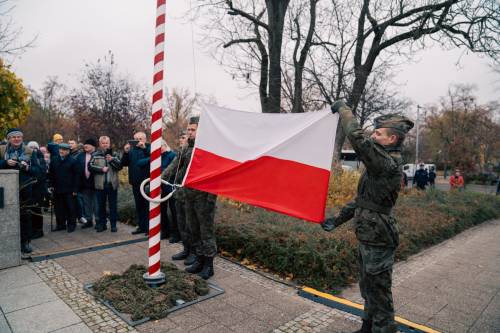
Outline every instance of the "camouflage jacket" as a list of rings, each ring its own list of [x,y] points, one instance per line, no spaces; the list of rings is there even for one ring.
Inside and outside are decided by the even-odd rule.
[[[162,173],[162,179],[167,180],[167,181],[172,180],[176,184],[180,184],[183,180],[190,162],[193,150],[193,146],[188,146],[181,149],[174,159]],[[173,197],[177,200],[185,201],[185,189],[181,187],[174,192]]]
[[[361,177],[358,186],[356,199],[352,202],[343,207],[339,215],[335,220],[335,225],[339,226],[354,217],[357,239],[363,243],[376,246],[382,246],[397,247],[399,240],[396,222],[392,214],[392,208],[395,204],[401,187],[402,171],[402,159],[400,151],[395,149],[392,150],[375,142],[363,132],[349,108],[341,107],[339,111],[341,118],[341,124],[354,150],[366,168]]]

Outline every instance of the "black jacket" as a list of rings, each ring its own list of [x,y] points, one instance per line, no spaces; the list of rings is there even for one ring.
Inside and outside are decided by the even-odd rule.
[[[77,154],[75,159],[77,163],[78,167],[79,186],[79,190],[82,189],[94,189],[94,174],[90,172],[90,169],[85,164],[86,153],[82,151],[82,153]],[[85,170],[86,166],[89,171],[90,175],[89,179],[88,177],[87,179],[85,175]],[[90,161],[92,159],[89,159],[89,163]]]
[[[131,147],[128,153],[126,152],[124,153],[121,161],[123,166],[128,166],[128,171],[129,183],[133,186],[139,186],[143,180],[149,177],[149,172],[148,168],[141,167],[139,161],[150,156],[150,145],[146,143],[146,148],[142,149],[137,147]]]
[[[427,185],[428,185],[429,180],[427,170],[423,169],[418,169],[415,174],[414,176],[413,183],[414,185],[415,183],[420,187],[424,187]]]
[[[79,173],[78,165],[76,160],[68,156],[64,160],[59,156],[54,158],[53,158],[50,164],[49,174],[51,186],[55,187],[54,188],[54,193],[57,194],[69,193],[78,192],[79,186],[80,177],[78,177]]]

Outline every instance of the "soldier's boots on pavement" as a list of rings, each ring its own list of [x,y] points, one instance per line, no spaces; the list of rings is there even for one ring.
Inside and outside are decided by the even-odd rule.
[[[197,256],[192,252],[191,251],[186,259],[185,257],[184,264],[184,265],[189,266],[193,264],[196,260]]]
[[[182,260],[186,259],[189,255],[190,253],[189,249],[185,246],[184,246],[182,251],[172,256],[172,260]]]
[[[355,333],[371,333],[372,331],[372,320],[367,320],[363,319],[363,321],[361,329],[354,332]]]
[[[84,223],[81,228],[84,229],[93,227],[93,223],[92,221],[88,221]]]
[[[210,277],[214,275],[214,270],[213,263],[214,257],[208,257],[204,256],[203,259],[203,267],[201,271],[198,275],[199,276],[205,280],[209,279]]]
[[[204,257],[202,256],[197,256],[195,262],[190,266],[186,267],[185,271],[193,274],[199,273],[203,270],[204,266]]]

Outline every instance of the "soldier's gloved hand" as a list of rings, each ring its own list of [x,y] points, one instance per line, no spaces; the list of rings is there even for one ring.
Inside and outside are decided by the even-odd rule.
[[[332,217],[327,219],[321,224],[321,226],[323,229],[324,230],[330,232],[334,230],[335,229],[334,218]]]
[[[334,114],[338,113],[340,108],[343,107],[347,106],[344,101],[340,100],[339,100],[335,102],[331,105],[331,112]]]

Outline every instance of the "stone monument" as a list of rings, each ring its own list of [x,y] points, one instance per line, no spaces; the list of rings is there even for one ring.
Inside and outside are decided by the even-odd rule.
[[[0,170],[0,269],[21,265],[20,234],[20,218],[19,195],[19,183],[18,179],[19,175],[17,170]]]

